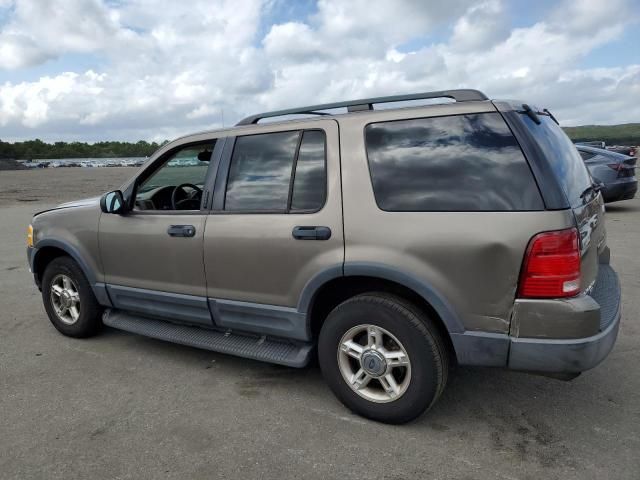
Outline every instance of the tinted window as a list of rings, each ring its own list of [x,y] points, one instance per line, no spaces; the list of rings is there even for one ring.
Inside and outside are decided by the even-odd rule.
[[[595,154],[588,152],[580,150],[578,150],[578,151],[580,155],[583,160],[588,160],[594,157],[595,155]]]
[[[298,143],[300,131],[293,132],[282,132],[239,137],[236,141],[227,183],[227,188],[225,200],[225,210],[238,211],[287,210],[289,187],[294,159]]]
[[[291,210],[318,210],[324,205],[326,194],[325,142],[325,136],[323,131],[312,130],[304,133],[297,160],[294,181]]]
[[[591,184],[591,178],[583,161],[575,146],[560,127],[548,115],[539,115],[542,124],[537,124],[526,115],[522,114],[521,119],[535,138],[564,190],[570,205],[575,207],[583,203],[581,195]]]
[[[367,126],[365,133],[367,152],[375,196],[380,209],[392,211],[471,211],[540,210],[544,208],[536,183],[516,140],[498,113],[486,113],[377,123]]]

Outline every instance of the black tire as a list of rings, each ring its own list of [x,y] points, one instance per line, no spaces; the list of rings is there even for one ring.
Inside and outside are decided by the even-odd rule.
[[[328,316],[320,332],[318,351],[320,366],[325,379],[334,393],[342,403],[354,412],[367,418],[385,423],[398,424],[410,421],[421,415],[433,405],[444,389],[447,381],[449,365],[449,354],[437,327],[429,317],[413,304],[399,297],[384,293],[368,293],[356,296],[338,305]],[[411,373],[408,386],[400,397],[387,403],[377,403],[358,394],[347,383],[340,370],[338,359],[338,349],[343,335],[358,325],[372,325],[383,328],[393,335],[403,346],[411,363]]]
[[[58,331],[67,336],[79,338],[89,337],[98,333],[102,326],[102,315],[103,309],[97,301],[89,283],[77,263],[69,257],[64,256],[53,259],[47,266],[42,277],[42,296],[45,309],[50,321]],[[64,323],[58,316],[55,310],[52,299],[51,292],[54,280],[60,275],[64,275],[70,278],[77,288],[80,300],[79,316],[75,322],[71,324]]]

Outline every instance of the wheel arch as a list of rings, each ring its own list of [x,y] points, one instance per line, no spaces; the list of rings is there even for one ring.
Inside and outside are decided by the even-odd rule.
[[[378,291],[397,295],[413,303],[431,317],[438,326],[441,334],[446,340],[452,352],[454,351],[451,339],[451,334],[464,332],[464,327],[453,309],[440,293],[431,286],[409,275],[386,266],[371,264],[345,264],[343,274],[326,271],[316,276],[319,280],[315,282],[310,281],[302,295],[298,310],[307,314],[308,327],[312,337],[316,338],[323,323],[330,311],[343,301],[361,293]]]
[[[52,260],[60,256],[69,256],[78,264],[87,279],[92,286],[96,283],[96,279],[95,275],[88,266],[79,253],[75,248],[66,242],[55,239],[43,239],[37,243],[32,266],[33,273],[41,280],[45,268]]]
[[[41,287],[42,278],[44,271],[51,261],[62,256],[66,256],[74,260],[82,271],[99,303],[104,306],[112,306],[104,284],[98,282],[95,274],[83,258],[77,249],[67,242],[56,239],[43,239],[36,244],[32,259],[31,269],[38,286]]]

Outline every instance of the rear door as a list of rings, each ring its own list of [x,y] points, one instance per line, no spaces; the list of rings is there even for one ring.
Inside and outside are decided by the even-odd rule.
[[[222,326],[271,333],[300,338],[305,337],[305,314],[296,310],[303,288],[315,276],[325,271],[341,272],[344,258],[339,148],[337,123],[331,119],[291,123],[267,128],[263,126],[242,130],[243,134],[227,139],[214,190],[213,208],[207,220],[204,236],[204,255],[207,289],[216,323]]]

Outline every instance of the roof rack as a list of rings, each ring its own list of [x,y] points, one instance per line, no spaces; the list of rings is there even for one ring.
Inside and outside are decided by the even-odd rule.
[[[297,114],[330,115],[330,114],[318,110],[326,110],[346,107],[349,113],[354,112],[368,110],[373,110],[373,104],[389,103],[396,102],[415,100],[439,98],[449,98],[453,99],[457,102],[476,101],[488,100],[485,94],[477,90],[469,89],[458,89],[456,90],[448,90],[402,95],[371,98],[338,102],[267,112],[246,117],[237,123],[238,126],[256,124],[262,119],[266,118]]]

